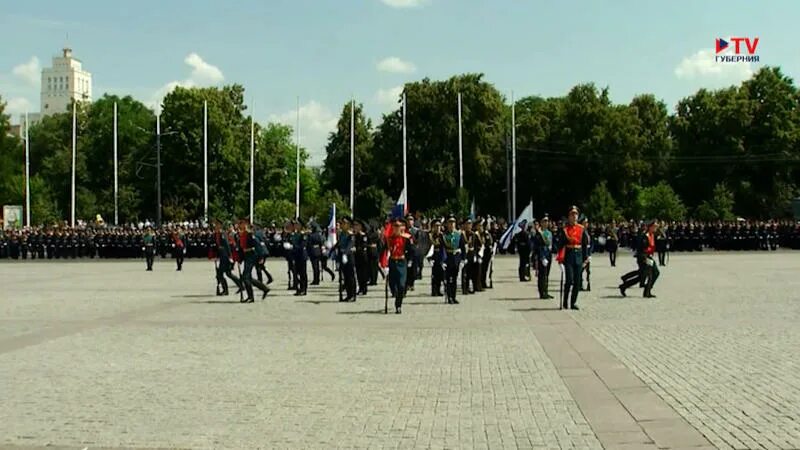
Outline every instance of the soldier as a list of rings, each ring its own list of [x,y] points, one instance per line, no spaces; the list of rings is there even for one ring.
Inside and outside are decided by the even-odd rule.
[[[661,267],[666,265],[666,255],[668,251],[668,238],[666,232],[666,226],[658,227],[655,239],[656,239],[655,245],[656,251],[658,255],[658,263]]]
[[[148,226],[144,235],[142,239],[143,249],[146,261],[146,271],[152,271],[155,253],[156,252],[155,245],[155,237],[152,228]]]
[[[254,235],[257,241],[256,251],[258,258],[256,262],[256,274],[259,282],[263,282],[262,273],[267,276],[267,286],[273,282],[273,277],[266,267],[266,260],[269,255],[269,252],[267,238],[263,230],[259,225],[255,225],[255,231]]]
[[[612,224],[606,228],[606,250],[608,251],[609,259],[611,267],[615,267],[618,247],[619,241],[616,224],[614,221]]]
[[[532,248],[530,235],[528,231],[528,222],[523,220],[519,225],[520,230],[514,237],[514,242],[519,258],[518,275],[521,282],[531,281],[531,256]]]
[[[483,260],[481,268],[481,285],[484,289],[493,287],[493,283],[491,279],[492,264],[495,248],[495,242],[492,231],[490,229],[494,222],[487,219],[485,229],[482,236],[483,240]]]
[[[367,295],[367,287],[369,279],[369,267],[368,250],[369,244],[366,232],[366,224],[360,220],[354,220],[354,231],[353,235],[355,254],[354,256],[355,268],[358,284],[358,295]]]
[[[409,291],[414,291],[415,280],[419,278],[417,276],[418,266],[418,262],[417,260],[419,255],[414,255],[414,257],[408,260],[408,266],[413,268],[405,278],[407,282],[407,287]],[[414,215],[408,214],[405,221],[406,232],[411,238],[412,242],[416,243],[418,241],[420,230],[415,225]]]
[[[320,284],[321,267],[320,262],[322,257],[324,242],[320,228],[320,227],[316,222],[311,225],[311,232],[308,237],[308,253],[312,269],[312,282],[310,283],[312,286]]]
[[[622,283],[619,287],[621,295],[625,298],[627,289],[636,284],[644,285],[644,298],[656,298],[652,293],[652,288],[659,275],[659,270],[652,256],[655,251],[655,234],[659,224],[654,220],[647,223],[647,232],[642,238],[638,240],[638,246],[636,252],[637,262],[639,269],[622,276]]]
[[[459,304],[456,298],[457,288],[457,284],[460,266],[462,256],[466,253],[466,245],[463,233],[456,228],[456,220],[454,216],[449,216],[447,222],[447,229],[441,238],[442,246],[444,250],[445,293],[448,304]]]
[[[549,294],[549,272],[552,261],[553,237],[550,229],[549,216],[544,216],[541,220],[533,239],[533,253],[537,270],[537,286],[540,299],[550,299],[555,298]]]
[[[177,266],[176,271],[181,271],[184,258],[186,252],[185,239],[185,235],[182,229],[178,228],[177,230],[173,231],[172,236],[172,241],[173,255],[176,260],[176,264]]]
[[[442,297],[442,284],[444,280],[443,257],[444,249],[442,240],[441,223],[440,219],[433,219],[431,223],[430,236],[430,248],[426,255],[432,264],[431,269],[431,296],[438,297]]]
[[[293,264],[295,279],[295,296],[305,296],[307,293],[308,280],[307,279],[307,264],[308,260],[307,245],[307,239],[302,220],[298,218],[294,223],[293,232],[291,236],[291,256],[293,260]]]
[[[340,301],[347,302],[356,300],[356,285],[354,255],[354,238],[350,229],[352,223],[351,219],[345,217],[341,221],[341,226],[336,245],[340,276]],[[342,287],[346,292],[346,297],[341,299]]]
[[[468,218],[462,222],[462,232],[465,246],[464,261],[464,266],[461,272],[462,292],[463,295],[467,295],[473,293],[475,287],[473,282],[473,290],[470,290],[470,283],[472,280],[473,267],[477,258],[476,254],[476,250],[474,246],[474,233],[472,230],[472,220]]]
[[[222,296],[229,295],[228,286],[225,277],[231,279],[240,291],[244,288],[240,279],[233,275],[232,270],[235,260],[231,239],[230,235],[223,229],[222,224],[219,220],[215,220],[214,224],[215,230],[213,236],[216,256],[218,260],[216,268],[216,278],[218,287],[216,292],[218,296]]]
[[[416,279],[421,280],[422,278],[425,260],[425,255],[427,255],[431,246],[430,237],[430,225],[427,219],[423,218],[421,221],[421,226],[418,230],[418,233],[414,241],[416,252],[417,252],[415,261],[416,265]]]
[[[480,218],[475,223],[471,241],[471,245],[474,250],[474,254],[471,273],[469,274],[474,288],[474,292],[484,292],[483,279],[483,261],[485,253],[483,224]]]
[[[411,235],[405,231],[406,221],[401,218],[393,220],[391,235],[387,239],[387,249],[389,250],[388,273],[388,280],[389,288],[395,300],[395,304],[396,314],[401,314],[402,305],[408,283],[406,279],[411,277],[416,268],[413,259],[416,258],[416,252]]]
[[[577,222],[579,212],[576,206],[569,208],[567,224],[558,230],[558,235],[556,239],[556,247],[558,251],[558,262],[562,265],[565,275],[563,298],[561,299],[563,308],[578,310],[577,301],[578,295],[581,285],[581,275],[583,267],[589,262],[588,245],[589,247],[588,237],[582,225]]]
[[[595,243],[590,233],[590,227],[588,217],[583,216],[580,221],[581,225],[582,225],[587,236],[588,243],[588,252],[589,258],[584,264],[581,276],[581,285],[580,290],[591,291],[591,256],[594,251],[594,247]],[[586,279],[586,288],[582,288],[584,287],[582,281],[584,274]]]
[[[246,220],[240,220],[239,225],[238,243],[244,262],[244,269],[241,280],[248,297],[240,301],[244,303],[254,303],[253,285],[262,290],[262,301],[267,295],[270,289],[259,281],[252,278],[252,272],[257,261],[256,247],[258,244],[251,228]]]
[[[287,263],[288,290],[297,290],[295,285],[296,279],[294,267],[294,260],[291,253],[292,247],[292,243],[291,241],[293,233],[293,221],[286,221],[283,232],[281,235],[281,240],[283,249],[283,253]]]

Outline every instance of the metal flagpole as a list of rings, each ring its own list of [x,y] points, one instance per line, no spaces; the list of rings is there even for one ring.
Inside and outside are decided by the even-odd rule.
[[[300,139],[299,135],[300,127],[300,106],[299,95],[297,98],[297,108],[296,127],[295,131],[296,135],[296,199],[296,218],[300,218],[300,150],[299,145]]]
[[[253,110],[251,114],[251,126],[250,149],[250,190],[249,215],[251,222],[255,222],[254,213],[254,163],[255,141],[255,136],[254,119],[255,109],[253,106]]]
[[[351,99],[351,114],[350,137],[350,210],[352,215],[354,212],[354,142],[355,144],[354,134],[355,124],[354,126],[355,114],[354,110],[355,106],[354,99]]]
[[[75,194],[76,172],[76,144],[77,124],[76,113],[77,115],[76,106],[77,102],[73,99],[73,111],[72,144],[72,161],[71,184],[71,226],[75,227]]]
[[[511,99],[512,103],[511,107],[512,115],[512,172],[511,176],[512,182],[512,217],[515,218],[517,217],[516,208],[516,197],[517,199],[516,190],[516,138],[515,115],[515,105],[514,94],[512,90],[511,95]]]
[[[157,118],[156,125],[156,144],[157,160],[156,164],[157,166],[156,170],[157,178],[157,202],[156,223],[159,228],[161,225],[161,214],[162,209],[161,194],[161,146],[160,115],[160,111],[155,118]]]
[[[406,113],[407,107],[406,94],[407,93],[403,92],[402,103],[402,114],[403,154],[403,177],[404,207],[408,209],[407,173],[407,140]]]
[[[204,161],[204,219],[205,223],[208,223],[208,157],[207,114],[207,101],[204,101],[203,132]]]
[[[463,189],[464,186],[463,181],[463,151],[462,128],[462,98],[461,93],[458,93],[458,140],[459,162],[459,187]]]
[[[113,137],[113,147],[114,169],[114,222],[115,226],[119,226],[118,207],[118,109],[116,101],[114,104],[114,118],[113,122],[114,126]]]
[[[30,227],[31,225],[30,219],[31,215],[30,210],[30,169],[29,171],[30,163],[30,156],[29,133],[29,127],[28,114],[26,111],[25,118],[25,192],[26,204],[25,208],[26,212],[26,226]]]

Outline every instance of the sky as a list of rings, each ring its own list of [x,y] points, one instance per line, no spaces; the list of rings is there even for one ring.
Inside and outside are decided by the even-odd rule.
[[[672,109],[678,101],[702,88],[719,88],[741,82],[764,65],[777,66],[794,79],[800,78],[800,51],[796,21],[800,14],[800,0],[777,0],[764,2],[679,0],[664,2],[636,0],[577,1],[511,0],[241,0],[230,2],[203,0],[140,0],[136,2],[31,0],[24,2],[5,2],[0,13],[0,95],[16,123],[20,113],[39,111],[40,72],[67,44],[93,77],[94,99],[105,93],[131,95],[152,107],[174,86],[212,86],[238,82],[246,88],[246,100],[259,122],[280,121],[294,126],[298,99],[300,106],[300,142],[311,152],[313,165],[323,161],[325,141],[350,97],[363,104],[373,122],[396,107],[402,84],[424,78],[443,79],[465,72],[479,72],[507,96],[561,96],[577,83],[592,82],[609,89],[613,102],[625,103],[640,93],[653,93]],[[733,36],[758,38],[759,63],[715,63],[715,39]]]

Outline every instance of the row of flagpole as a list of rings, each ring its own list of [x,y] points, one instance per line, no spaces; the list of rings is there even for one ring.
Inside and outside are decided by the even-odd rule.
[[[70,225],[75,227],[76,207],[75,189],[76,179],[77,123],[77,103],[73,101],[72,134],[71,206]],[[113,111],[113,136],[114,224],[119,225],[118,184],[118,109],[115,101]],[[203,148],[204,170],[204,221],[208,223],[208,103],[204,100],[203,109]],[[350,186],[349,198],[350,210],[354,211],[355,121],[355,100],[351,98],[350,113]],[[28,113],[25,117],[25,212],[26,225],[30,227],[30,147]],[[300,104],[298,96],[295,135],[296,156],[295,187],[295,216],[300,218]],[[403,167],[403,203],[408,206],[407,189],[407,101],[405,91],[402,95],[402,145]],[[516,218],[516,133],[514,96],[512,91],[511,100],[512,141],[511,145],[512,185],[512,205],[511,216]],[[254,109],[250,119],[250,193],[249,210],[251,221],[254,216],[254,193],[255,134]],[[459,188],[464,188],[463,173],[462,97],[459,92],[457,96],[459,179]],[[156,136],[160,139],[160,113],[157,117]],[[159,203],[158,215],[160,219],[160,177],[158,177]],[[160,171],[160,151],[157,163],[157,170]]]

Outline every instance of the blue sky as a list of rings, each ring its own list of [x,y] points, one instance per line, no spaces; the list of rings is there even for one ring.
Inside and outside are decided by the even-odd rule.
[[[301,104],[301,141],[320,162],[324,142],[344,103],[353,95],[375,120],[396,105],[396,95],[402,83],[427,77],[442,79],[462,72],[481,72],[505,94],[561,96],[574,84],[591,81],[610,88],[613,101],[626,102],[638,93],[653,93],[672,107],[681,98],[703,87],[715,88],[741,82],[762,64],[779,65],[791,77],[800,77],[797,18],[800,14],[800,1],[789,0],[764,2],[681,0],[666,2],[623,0],[590,1],[454,0],[240,0],[235,2],[143,0],[132,2],[81,0],[72,1],[4,2],[0,18],[0,94],[13,114],[39,110],[39,72],[68,40],[76,55],[93,74],[95,99],[104,93],[130,94],[152,106],[167,89],[177,84],[201,86],[242,83],[261,123],[272,119],[294,124],[297,96]],[[714,38],[731,36],[759,37],[760,65],[713,63]]]

